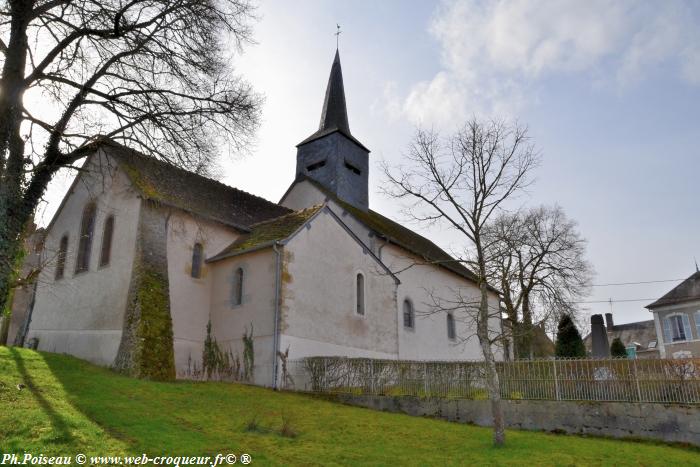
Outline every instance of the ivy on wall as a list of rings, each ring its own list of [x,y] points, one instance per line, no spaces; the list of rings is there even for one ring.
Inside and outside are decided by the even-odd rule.
[[[159,273],[149,270],[145,270],[141,272],[139,287],[137,291],[137,299],[140,310],[140,318],[137,330],[137,348],[135,366],[140,377],[158,380],[170,380],[175,378],[172,321],[170,313],[167,281]]]

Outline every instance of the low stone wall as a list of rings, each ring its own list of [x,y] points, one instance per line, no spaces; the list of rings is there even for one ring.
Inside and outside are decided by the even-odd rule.
[[[508,400],[503,400],[503,406],[505,419],[508,427],[518,429],[551,431],[623,438],[628,437],[654,439],[669,442],[680,442],[700,446],[700,406],[688,406],[641,403],[610,402]],[[405,413],[410,415],[434,417],[461,423],[470,423],[482,426],[491,426],[490,402],[486,400],[422,399],[413,397],[337,395],[337,400],[349,404],[378,410]]]

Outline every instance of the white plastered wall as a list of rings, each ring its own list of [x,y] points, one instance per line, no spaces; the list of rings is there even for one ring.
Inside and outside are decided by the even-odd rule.
[[[40,275],[27,341],[34,337],[39,339],[39,349],[70,354],[103,365],[111,365],[116,355],[121,337],[125,309],[134,256],[139,216],[140,202],[126,175],[101,151],[87,161],[85,169],[67,194],[61,207],[49,227],[45,243],[44,258],[47,263]],[[76,254],[83,210],[91,199],[96,201],[97,211],[88,272],[75,274]],[[115,219],[110,264],[100,268],[99,261],[105,219],[112,214]],[[64,278],[55,281],[56,255],[61,237],[67,233],[69,238]]]
[[[477,310],[453,311],[456,328],[456,339],[449,339],[447,332],[447,312],[436,309],[434,297],[445,300],[444,307],[450,307],[461,297],[469,301],[479,302],[481,293],[474,283],[440,267],[421,264],[421,260],[398,247],[390,244],[382,248],[382,258],[391,270],[399,271],[398,276],[401,281],[397,297],[397,308],[399,344],[399,358],[409,360],[480,360],[484,358],[477,336],[473,317]],[[415,311],[415,324],[412,330],[403,326],[403,303],[406,299],[410,300]],[[498,308],[498,297],[492,293],[489,302],[491,308],[495,313]],[[493,318],[490,324],[495,335],[500,332],[500,320]],[[500,360],[502,351],[494,346],[494,352]]]
[[[327,196],[306,179],[299,182],[295,182],[293,186],[284,196],[280,203],[282,205],[293,210],[301,210],[316,205],[323,204],[327,197]]]
[[[178,377],[187,377],[194,369],[196,363],[200,369],[207,322],[209,321],[210,301],[212,295],[213,269],[211,264],[202,262],[200,278],[192,278],[193,251],[195,243],[201,243],[203,250],[203,259],[214,256],[235,240],[238,235],[235,230],[218,223],[210,222],[180,211],[175,211],[168,217],[168,230],[167,247],[170,307],[173,328],[175,365]]]
[[[212,332],[222,350],[231,352],[242,364],[244,347],[242,337],[246,329],[250,332],[251,324],[253,329],[255,371],[254,372],[254,384],[268,386],[272,384],[273,362],[275,302],[275,272],[276,268],[275,253],[271,247],[261,250],[221,260],[210,264],[212,278],[211,311]],[[242,304],[236,305],[232,299],[234,272],[240,267],[244,272]]]
[[[416,265],[422,262],[411,253],[395,245],[390,244],[378,238],[362,223],[336,203],[329,200],[328,205],[351,230],[393,271],[403,271],[398,274],[401,284],[398,289],[394,309],[396,313],[397,331],[399,343],[399,358],[404,359],[432,360],[437,359],[483,359],[483,355],[475,333],[475,325],[466,313],[454,313],[457,327],[457,340],[447,339],[447,326],[445,313],[431,313],[431,293],[448,300],[454,299],[454,290],[461,290],[464,295],[478,297],[479,292],[475,283],[435,265]],[[301,209],[318,203],[326,197],[320,190],[307,181],[302,181],[292,187],[282,201],[283,205],[295,209]],[[403,328],[403,302],[407,297],[411,300],[416,311],[416,325],[414,330]],[[495,316],[490,323],[490,327],[496,335],[501,332],[500,320]],[[497,310],[499,301],[496,293],[489,293],[489,302],[492,309]],[[502,349],[494,344],[493,351],[498,359],[502,359]]]
[[[396,333],[395,297],[396,283],[393,277],[387,273],[365,248],[346,231],[329,212],[323,210],[285,244],[280,333],[280,350],[284,352],[289,347],[289,359],[295,359],[308,356],[335,356],[389,358],[397,358],[398,344]],[[356,277],[358,273],[364,274],[365,292],[365,314],[360,316],[356,310]]]

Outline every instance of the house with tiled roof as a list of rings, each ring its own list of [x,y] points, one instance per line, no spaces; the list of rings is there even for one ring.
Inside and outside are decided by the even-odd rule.
[[[697,271],[690,276],[663,296],[645,307],[653,314],[658,341],[659,351],[662,358],[700,357],[700,271]]]
[[[481,359],[473,324],[447,312],[434,313],[434,300],[480,295],[473,272],[425,237],[369,208],[369,150],[350,132],[339,54],[335,55],[326,91],[319,129],[297,146],[297,165],[293,183],[277,204],[108,141],[97,142],[47,229],[43,252],[45,263],[20,341],[43,350],[71,354],[133,375],[161,379],[198,376],[211,371],[231,374],[244,365],[253,383],[276,387],[281,382],[281,360],[315,356],[336,356],[423,360]],[[491,306],[498,310],[498,291],[490,289]],[[496,332],[501,324],[495,320],[492,325]]]

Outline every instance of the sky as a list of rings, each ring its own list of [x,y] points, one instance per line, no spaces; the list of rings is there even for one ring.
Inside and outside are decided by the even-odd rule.
[[[379,163],[399,164],[417,125],[449,135],[470,117],[504,119],[525,124],[542,159],[535,182],[518,202],[525,206],[560,204],[588,242],[587,255],[596,272],[594,284],[668,281],[624,286],[594,286],[585,301],[614,302],[582,304],[587,313],[613,312],[616,324],[653,318],[644,307],[695,271],[694,257],[700,257],[700,3],[691,1],[571,0],[493,1],[356,0],[349,2],[323,0],[261,0],[254,29],[256,43],[231,59],[233,68],[265,96],[262,122],[254,145],[244,154],[221,153],[221,181],[276,202],[294,179],[296,145],[317,129],[325,88],[336,47],[336,24],[341,24],[340,49],[350,126],[354,136],[370,149],[370,205],[374,210],[405,223],[398,205],[378,192],[383,180]],[[52,182],[38,221],[46,225],[71,181],[66,173]],[[460,237],[437,227],[426,229],[409,224],[451,252],[460,248]]]

